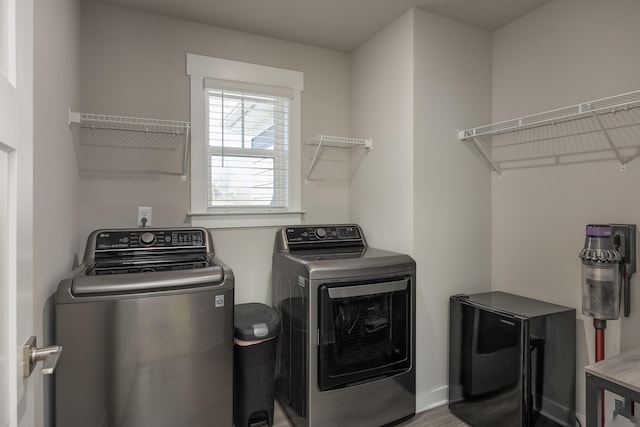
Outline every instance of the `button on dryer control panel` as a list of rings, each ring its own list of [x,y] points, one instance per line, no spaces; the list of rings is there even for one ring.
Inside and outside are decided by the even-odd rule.
[[[315,230],[315,234],[318,239],[324,239],[327,237],[327,233],[325,229],[320,227]]]

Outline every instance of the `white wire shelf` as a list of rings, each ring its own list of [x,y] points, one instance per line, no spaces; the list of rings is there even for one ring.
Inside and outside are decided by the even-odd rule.
[[[306,142],[311,145],[321,145],[333,147],[343,148],[347,148],[362,147],[370,149],[372,148],[372,139],[362,139],[342,137],[322,135],[317,135],[317,136]]]
[[[305,180],[305,184],[309,184],[311,175],[318,162],[322,158],[323,150],[326,148],[333,148],[350,150],[359,149],[368,152],[372,147],[372,139],[363,139],[343,137],[323,135],[318,135],[307,141],[305,145],[312,146],[316,146]]]
[[[85,174],[120,174],[124,173],[139,174],[159,174],[180,175],[182,180],[186,179],[190,126],[189,122],[131,117],[70,112],[69,111],[69,123],[73,135],[80,171]]]
[[[640,155],[640,90],[584,103],[469,129],[458,131],[458,140],[470,140],[496,173],[501,176],[502,170],[526,167],[534,167],[617,159],[623,171],[629,162]]]

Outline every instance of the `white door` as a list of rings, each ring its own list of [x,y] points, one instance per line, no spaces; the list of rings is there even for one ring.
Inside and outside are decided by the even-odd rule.
[[[33,379],[22,379],[22,360],[19,349],[33,332],[33,282],[32,205],[33,185],[32,181],[33,163],[33,0],[0,0],[0,426],[25,427],[34,425],[34,406]]]

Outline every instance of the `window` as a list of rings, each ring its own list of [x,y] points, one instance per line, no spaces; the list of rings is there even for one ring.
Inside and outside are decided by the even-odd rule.
[[[245,92],[227,90],[207,87],[207,126],[209,184],[208,208],[243,206],[267,206],[277,208],[288,208],[287,182],[288,166],[288,117],[289,99],[285,97],[263,95]]]
[[[269,225],[283,225],[300,223],[300,93],[302,89],[302,72],[187,54],[187,73],[191,79],[191,210],[189,214],[192,225],[210,227],[237,227]]]

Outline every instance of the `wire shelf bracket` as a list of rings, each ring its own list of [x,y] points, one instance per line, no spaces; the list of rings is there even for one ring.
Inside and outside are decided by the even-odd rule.
[[[73,112],[69,110],[68,124],[71,128],[81,171],[94,170],[105,172],[130,172],[180,175],[182,181],[187,181],[188,154],[190,134],[190,122],[107,115]],[[176,164],[171,161],[178,158],[180,172],[175,172],[173,168],[167,169],[167,163]]]
[[[577,156],[585,153],[592,154],[604,151],[612,152],[619,164],[621,171],[626,171],[626,165],[635,158],[640,156],[640,148],[638,142],[640,134],[640,90],[540,113],[463,130],[458,130],[457,137],[459,141],[470,141],[501,179],[503,174],[502,162],[514,164],[518,161],[547,158],[559,165],[561,156]],[[503,150],[527,144],[541,144],[545,141],[565,142],[567,147],[572,144],[572,152],[550,145],[545,147],[548,151],[545,155],[533,156],[531,148],[522,151],[528,153],[518,158],[500,158],[494,154],[493,150]],[[604,138],[603,145],[599,149],[587,148],[588,143],[584,143],[582,149],[575,149],[575,138],[590,137],[598,133]],[[518,137],[513,136],[512,140],[505,142],[507,134],[519,133]],[[483,145],[481,141],[488,141],[488,145]],[[502,137],[500,145],[495,142]],[[563,129],[557,129],[563,124]]]
[[[317,136],[307,141],[306,144],[312,146],[316,146],[314,154],[305,179],[305,184],[308,185],[311,180],[311,175],[321,157],[320,154],[323,147],[330,147],[351,150],[351,149],[364,148],[367,152],[372,149],[372,138],[366,139],[362,139],[322,135],[317,135]]]

